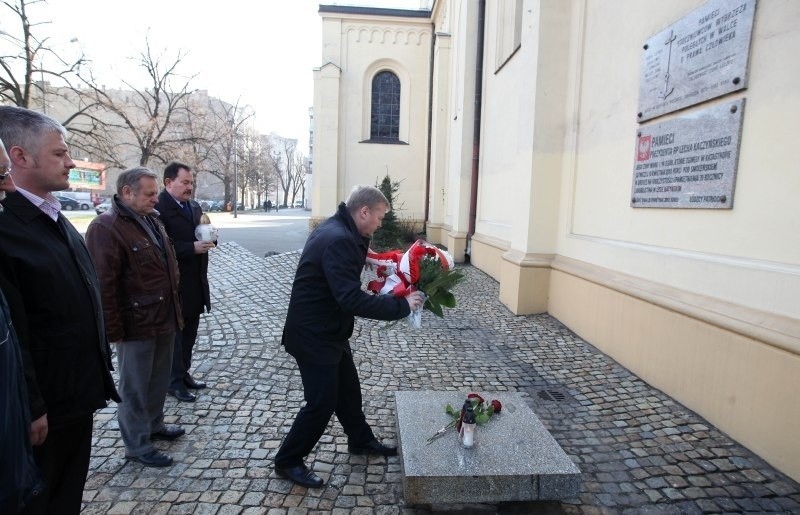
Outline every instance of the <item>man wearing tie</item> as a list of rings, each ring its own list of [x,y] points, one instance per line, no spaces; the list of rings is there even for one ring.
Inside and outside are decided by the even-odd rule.
[[[165,188],[160,194],[156,206],[166,230],[174,245],[180,272],[180,289],[182,297],[182,309],[184,328],[176,334],[174,343],[173,360],[169,393],[182,402],[194,402],[197,397],[186,388],[198,390],[206,387],[206,383],[195,380],[190,373],[192,352],[196,339],[201,315],[205,310],[210,312],[210,297],[207,277],[208,261],[208,251],[215,246],[215,242],[197,241],[195,230],[200,221],[202,210],[198,203],[192,200],[194,179],[190,166],[179,162],[171,162],[165,168],[163,177]]]

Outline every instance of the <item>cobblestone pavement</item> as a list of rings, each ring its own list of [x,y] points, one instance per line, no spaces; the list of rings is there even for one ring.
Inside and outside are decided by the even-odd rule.
[[[298,252],[261,259],[234,243],[225,243],[211,254],[212,314],[203,317],[195,360],[196,375],[211,384],[192,405],[168,397],[165,409],[168,423],[180,423],[188,434],[174,442],[156,442],[175,457],[176,465],[159,470],[126,461],[113,405],[97,414],[90,471],[84,496],[86,513],[300,514],[304,513],[373,514],[450,512],[515,513],[716,513],[721,512],[800,513],[800,486],[692,412],[650,386],[547,315],[514,316],[498,300],[498,284],[476,268],[465,266],[467,280],[455,291],[460,305],[441,319],[426,315],[422,332],[413,332],[401,324],[379,335],[383,325],[358,320],[352,342],[364,392],[365,412],[379,439],[396,442],[393,395],[396,390],[435,389],[465,393],[472,391],[519,391],[583,473],[580,497],[566,501],[510,504],[404,507],[400,458],[350,456],[341,427],[335,419],[307,461],[327,483],[323,489],[305,489],[275,476],[271,461],[302,402],[302,388],[295,362],[278,345]]]

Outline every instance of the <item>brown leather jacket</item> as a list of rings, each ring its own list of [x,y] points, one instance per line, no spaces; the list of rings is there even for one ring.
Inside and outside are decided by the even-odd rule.
[[[148,339],[182,329],[181,300],[178,283],[179,273],[174,248],[157,216],[150,216],[160,233],[163,249],[154,241],[141,218],[125,206],[115,194],[111,209],[93,219],[87,230],[86,242],[98,275],[108,340],[113,342]]]

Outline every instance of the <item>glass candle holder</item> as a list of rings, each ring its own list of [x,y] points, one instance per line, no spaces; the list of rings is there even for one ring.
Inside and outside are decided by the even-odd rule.
[[[218,230],[213,225],[209,224],[199,224],[195,230],[195,235],[198,241],[215,242],[218,236]]]

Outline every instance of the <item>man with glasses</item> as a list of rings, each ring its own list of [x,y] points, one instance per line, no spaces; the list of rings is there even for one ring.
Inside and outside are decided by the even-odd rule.
[[[35,457],[47,487],[27,508],[26,513],[79,514],[90,459],[93,412],[104,407],[109,399],[119,401],[110,372],[111,366],[97,279],[94,267],[81,235],[60,212],[60,204],[51,193],[69,188],[69,171],[75,167],[65,142],[66,131],[58,122],[43,114],[13,106],[0,106],[0,135],[10,160],[16,191],[8,193],[2,204],[4,209],[0,216],[0,272],[21,296],[27,320],[27,336],[21,343],[32,420],[30,432]]]

